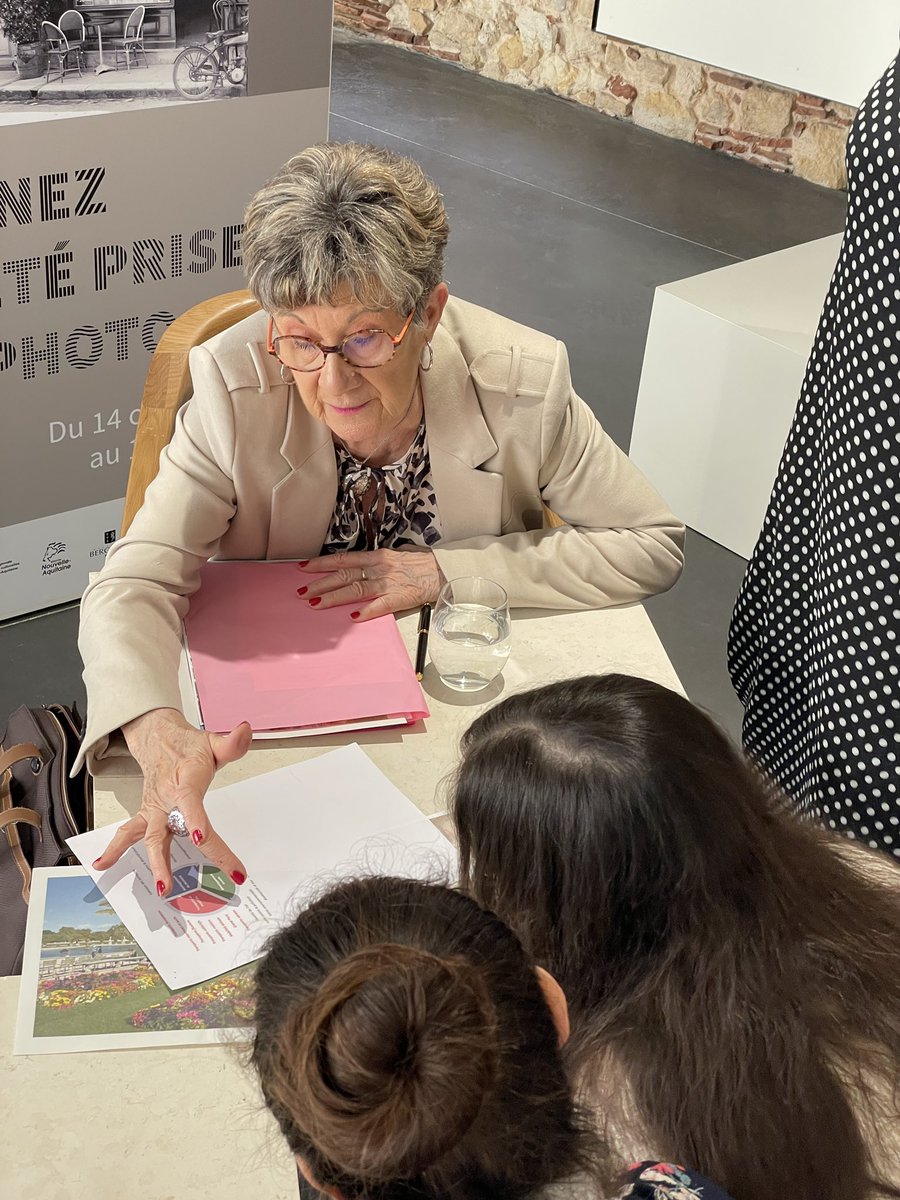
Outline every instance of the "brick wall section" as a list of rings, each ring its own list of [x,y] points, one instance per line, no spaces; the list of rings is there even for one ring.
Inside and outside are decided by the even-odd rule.
[[[343,28],[405,45],[412,50],[457,63],[480,74],[528,88],[545,90],[649,129],[731,155],[767,169],[795,175],[832,188],[846,187],[844,160],[847,134],[854,116],[853,108],[741,77],[665,53],[625,43],[591,31],[592,0],[384,0],[335,0],[335,23]]]

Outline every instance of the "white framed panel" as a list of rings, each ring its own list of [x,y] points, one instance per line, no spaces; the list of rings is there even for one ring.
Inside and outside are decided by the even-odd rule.
[[[745,0],[692,0],[681,4],[668,0],[597,0],[594,15],[594,30],[770,83],[857,107],[900,48],[900,0],[764,0],[757,0],[749,7]]]

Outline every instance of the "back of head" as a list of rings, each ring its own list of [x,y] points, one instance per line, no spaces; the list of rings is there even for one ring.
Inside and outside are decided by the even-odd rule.
[[[444,253],[450,228],[439,190],[413,160],[372,145],[326,142],[308,148],[290,159],[252,199],[246,211],[242,247],[249,285],[263,308],[272,314],[312,305],[358,302],[371,311],[387,307],[420,316],[428,295],[442,279]]]
[[[714,723],[683,697],[651,681],[613,674],[565,681],[511,697],[483,714],[466,733],[452,801],[461,850],[463,876],[475,895],[512,923],[539,961],[549,961],[573,1000],[590,985],[591,962],[602,968],[596,988],[609,988],[617,966],[630,971],[637,955],[657,955],[670,937],[732,900],[737,905],[754,886],[754,851],[764,854],[771,814],[762,784]]]
[[[846,1200],[864,1195],[869,1167],[853,1108],[866,1072],[900,1086],[900,898],[869,881],[836,851],[834,838],[790,813],[771,787],[708,717],[679,694],[645,680],[610,674],[567,681],[511,697],[479,717],[466,734],[452,800],[465,888],[512,925],[530,953],[559,979],[570,1001],[573,1034],[570,1049],[575,1068],[589,1068],[599,1053],[611,1056],[625,1073],[654,1151],[690,1162],[742,1200],[791,1193]]]
[[[578,1123],[558,1051],[556,1030],[531,966],[516,938],[504,925],[469,898],[439,886],[401,879],[366,879],[340,885],[321,898],[274,938],[257,974],[257,1028],[253,1055],[265,1096],[293,1152],[304,1159],[321,1185],[336,1187],[347,1197],[517,1197],[583,1169],[589,1142]]]

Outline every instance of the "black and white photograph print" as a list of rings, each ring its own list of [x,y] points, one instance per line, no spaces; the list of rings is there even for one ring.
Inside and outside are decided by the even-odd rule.
[[[250,0],[144,0],[139,4],[114,0],[0,0],[0,123],[50,116],[114,111],[123,106],[132,108],[235,98],[247,96]]]

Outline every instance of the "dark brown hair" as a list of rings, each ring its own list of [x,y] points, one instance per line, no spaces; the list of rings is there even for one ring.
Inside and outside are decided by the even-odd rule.
[[[320,1184],[337,1187],[348,1199],[365,1196],[378,1200],[514,1198],[528,1196],[550,1183],[603,1165],[596,1137],[579,1118],[562,1065],[558,1035],[531,964],[514,933],[472,899],[441,886],[403,879],[370,878],[341,884],[319,899],[273,939],[256,975],[256,1033],[252,1055],[267,1102],[294,1153],[302,1157]]]
[[[860,1200],[873,1185],[869,1150],[856,1113],[868,1103],[874,1124],[900,1120],[900,896],[868,878],[869,867],[894,872],[889,863],[797,819],[711,719],[680,695],[646,680],[612,675],[563,682],[513,697],[484,713],[467,732],[453,800],[465,887],[516,929],[529,952],[558,978],[570,1002],[573,1068],[602,1089],[604,1068],[614,1067],[625,1081],[653,1153],[687,1162],[744,1200],[789,1196],[833,1200]]]

